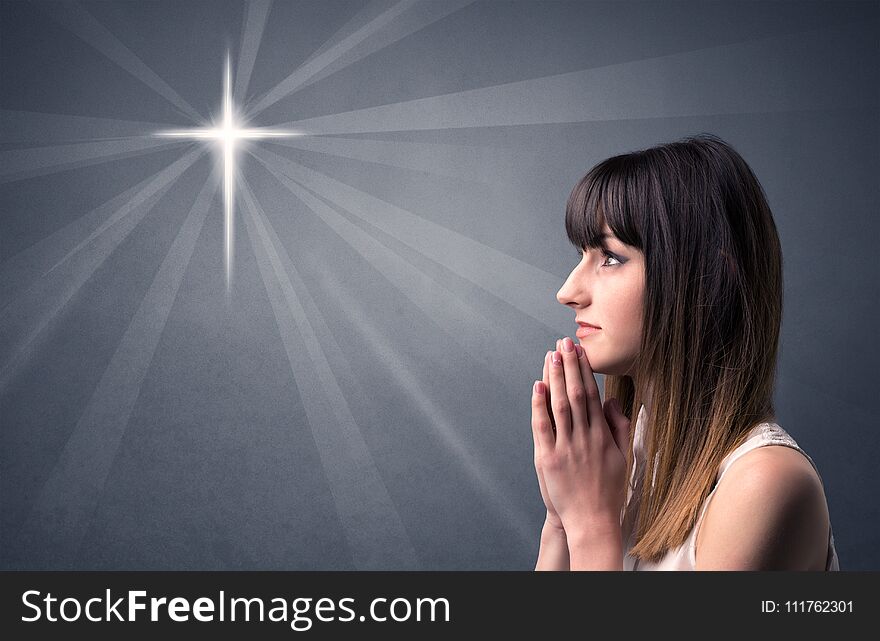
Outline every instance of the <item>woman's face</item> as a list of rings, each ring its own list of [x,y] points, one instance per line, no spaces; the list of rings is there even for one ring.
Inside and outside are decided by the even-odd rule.
[[[602,233],[606,234],[603,248],[585,249],[580,262],[573,270],[557,294],[558,302],[575,309],[575,320],[598,326],[599,330],[585,333],[581,326],[577,326],[579,344],[585,349],[593,371],[607,375],[628,375],[635,364],[641,340],[645,278],[644,254],[637,249],[620,242],[606,224]]]

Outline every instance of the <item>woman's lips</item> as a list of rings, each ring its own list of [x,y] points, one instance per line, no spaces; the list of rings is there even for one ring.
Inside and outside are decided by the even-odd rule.
[[[601,328],[591,327],[593,326],[579,326],[579,327],[575,335],[579,338],[585,338],[598,332],[601,331]]]

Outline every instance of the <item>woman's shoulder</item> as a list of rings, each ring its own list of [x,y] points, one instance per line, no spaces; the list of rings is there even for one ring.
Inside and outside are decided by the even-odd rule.
[[[813,460],[787,431],[776,422],[763,422],[753,426],[742,443],[723,458],[719,472],[719,478],[725,474],[735,463],[740,462],[736,467],[739,469],[747,466],[741,461],[747,461],[748,466],[759,465],[782,471],[786,469],[799,470],[803,473],[814,476],[821,482],[821,477]]]
[[[820,569],[824,569],[824,553],[827,549],[830,522],[823,484],[813,462],[784,430],[773,424],[759,427],[728,461],[727,467],[715,490],[714,496],[705,513],[697,541],[701,566],[705,568],[732,566],[741,569]]]
[[[814,485],[821,490],[822,482],[813,462],[801,448],[781,443],[770,442],[747,450],[732,462],[727,473],[733,482],[727,485],[744,484],[758,489],[763,486],[768,487],[772,483],[774,487],[792,487],[798,485]]]

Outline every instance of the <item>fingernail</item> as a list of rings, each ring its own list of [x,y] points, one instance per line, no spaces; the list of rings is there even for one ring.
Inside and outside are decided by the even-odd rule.
[[[575,351],[577,355],[578,358],[581,358],[583,354],[583,348],[579,345],[575,345]]]
[[[542,381],[535,381],[534,385],[534,389],[535,393],[539,395],[544,395],[545,391],[544,385]]]
[[[570,337],[565,337],[562,342],[563,344],[563,350],[567,352],[572,352],[574,348],[573,342]]]
[[[561,355],[558,351],[554,351],[551,358],[554,365],[561,365],[562,361],[562,359]]]

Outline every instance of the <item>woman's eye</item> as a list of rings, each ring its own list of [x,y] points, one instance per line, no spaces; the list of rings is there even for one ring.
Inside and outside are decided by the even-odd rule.
[[[615,266],[615,264],[622,264],[622,262],[615,256],[606,251],[603,251],[603,255],[606,259],[602,264],[602,266]],[[582,260],[584,256],[584,252],[582,250],[578,250],[576,254],[578,260]],[[615,260],[617,262],[613,264],[607,264],[607,259]]]

